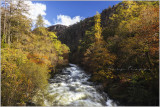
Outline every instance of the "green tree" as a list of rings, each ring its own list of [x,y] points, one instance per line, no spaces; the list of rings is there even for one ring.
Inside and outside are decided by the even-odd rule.
[[[4,46],[3,44],[8,44],[9,46],[15,41],[19,42],[17,41],[21,40],[21,38],[25,37],[25,34],[28,34],[31,28],[31,20],[24,15],[24,14],[28,14],[28,12],[27,8],[24,7],[27,7],[27,4],[24,3],[24,1],[19,0],[14,3],[12,2],[14,1],[6,1],[8,0],[4,1],[4,3],[2,3],[2,8],[1,6],[2,12],[2,16],[1,21],[2,23],[1,27],[2,29],[3,27],[1,36],[2,38],[2,47]]]
[[[40,27],[44,27],[44,21],[42,15],[39,14],[37,17],[36,24],[36,28]]]

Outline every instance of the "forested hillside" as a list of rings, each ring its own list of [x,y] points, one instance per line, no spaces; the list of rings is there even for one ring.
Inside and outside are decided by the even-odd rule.
[[[138,106],[159,106],[159,1],[123,1],[116,5],[108,8],[99,13],[97,12],[95,16],[87,18],[75,24],[69,26],[59,25],[54,25],[49,27],[45,27],[43,16],[39,15],[38,16],[34,26],[33,21],[27,17],[28,11],[27,4],[20,0],[16,3],[8,0],[1,3],[1,106],[8,106],[41,105],[42,106],[49,98],[50,103],[49,104],[53,106],[71,106],[75,105],[86,106],[88,103],[95,106],[100,105],[107,105],[105,100],[110,101],[108,98],[113,99],[117,105]],[[37,104],[34,105],[33,98],[38,99]],[[41,95],[39,96],[35,98],[36,95]],[[94,88],[100,86],[98,89]],[[80,68],[83,67],[84,71]],[[74,63],[74,64],[67,64],[69,63]],[[80,66],[74,65],[77,64]]]
[[[109,8],[102,11],[102,13],[92,17],[84,19],[84,20],[67,28],[60,34],[59,38],[62,42],[69,46],[71,51],[70,58],[70,62],[79,64],[92,74],[91,80],[99,83],[103,84],[105,91],[109,94],[111,98],[121,102],[121,104],[130,105],[158,105],[159,87],[159,37],[159,1],[152,2],[140,1],[124,1],[114,6]]]
[[[29,101],[31,101],[32,97],[39,91],[43,92],[48,84],[48,80],[50,76],[49,73],[53,74],[56,70],[56,66],[60,65],[64,65],[68,63],[68,57],[69,49],[66,45],[61,43],[57,38],[54,32],[49,32],[47,28],[44,27],[44,23],[41,15],[37,17],[36,27],[32,32],[31,27],[32,21],[23,14],[26,13],[27,5],[24,4],[23,1],[19,1],[17,5],[11,2],[6,2],[2,4],[1,11],[2,9],[1,16],[1,57],[2,55],[1,62],[1,104],[4,106],[8,106],[23,105]]]

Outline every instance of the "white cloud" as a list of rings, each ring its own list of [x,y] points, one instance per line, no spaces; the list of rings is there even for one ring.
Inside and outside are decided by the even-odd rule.
[[[44,19],[44,24],[45,22],[46,26],[51,26],[52,25],[48,20]]]
[[[83,18],[79,16],[76,16],[72,18],[70,16],[64,15],[57,15],[57,20],[53,22],[55,23],[53,24],[60,24],[68,26],[74,24],[78,22],[81,22],[79,21],[83,19]]]
[[[46,5],[41,3],[33,3],[30,1],[25,1],[25,5],[26,3],[29,7],[29,12],[28,10],[29,14],[27,15],[26,16],[32,19],[34,25],[36,23],[37,17],[39,14],[42,15],[44,20],[45,26],[49,26],[52,24],[45,18],[46,14]]]

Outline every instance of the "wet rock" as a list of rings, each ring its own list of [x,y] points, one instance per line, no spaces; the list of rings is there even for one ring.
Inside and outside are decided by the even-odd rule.
[[[26,101],[26,106],[36,106],[35,103],[31,102],[33,101],[28,101],[27,103]]]
[[[95,88],[99,91],[103,91],[104,89],[105,88],[101,85],[95,85]]]
[[[80,79],[80,77],[78,76],[74,76],[73,79]]]
[[[66,71],[61,73],[63,75],[71,75],[71,72],[70,71]]]
[[[75,91],[76,89],[76,88],[71,86],[68,88],[72,91]]]

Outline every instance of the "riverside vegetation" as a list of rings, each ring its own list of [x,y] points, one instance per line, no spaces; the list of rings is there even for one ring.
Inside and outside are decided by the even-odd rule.
[[[68,63],[67,59],[67,55],[69,51],[69,49],[66,45],[61,43],[57,38],[56,34],[54,32],[50,32],[44,27],[44,23],[40,14],[37,18],[36,27],[32,32],[31,29],[31,20],[27,18],[24,14],[26,11],[26,5],[22,1],[18,1],[18,5],[11,3],[13,2],[5,3],[1,8],[2,11],[1,16],[1,30],[2,28],[1,35],[1,53],[2,57],[1,62],[2,60],[1,69],[1,96],[2,100],[1,104],[4,106],[23,105],[27,102],[30,101],[37,91],[41,90],[43,92],[45,89],[46,85],[48,85],[48,81],[51,71],[56,71],[56,66],[60,65],[64,65]]]
[[[92,74],[91,81],[102,84],[104,89],[111,98],[119,102],[123,105],[159,105],[159,55],[159,1],[148,2],[150,1],[123,1],[116,5],[107,9],[103,10],[101,14],[97,14],[96,16],[87,18],[82,21],[78,23],[68,27],[65,31],[59,33],[59,38],[61,41],[69,46],[71,51],[69,59],[71,63],[80,64],[87,71]],[[49,29],[53,32],[55,30]],[[54,28],[54,26],[51,27]]]
[[[55,31],[54,26],[47,28],[44,27],[42,16],[38,15],[37,19],[36,28],[31,32],[31,20],[24,15],[25,11],[23,2],[19,2],[18,8],[15,4],[10,3],[11,5],[4,4],[1,8],[2,12],[1,15],[1,41],[2,47],[1,51],[2,59],[1,76],[2,82],[1,86],[2,90],[2,105],[20,105],[31,100],[38,90],[43,91],[48,83],[49,73],[53,77],[57,67],[68,64],[68,58],[70,62],[75,63],[80,65],[92,75],[90,80],[98,84],[102,84],[104,90],[109,96],[111,98],[120,103],[120,105],[159,105],[159,31],[159,2],[155,1],[151,2],[147,1],[123,1],[116,5],[107,9],[103,10],[101,14],[97,13],[94,17],[87,18],[80,22],[71,26],[64,28],[63,32]]]

